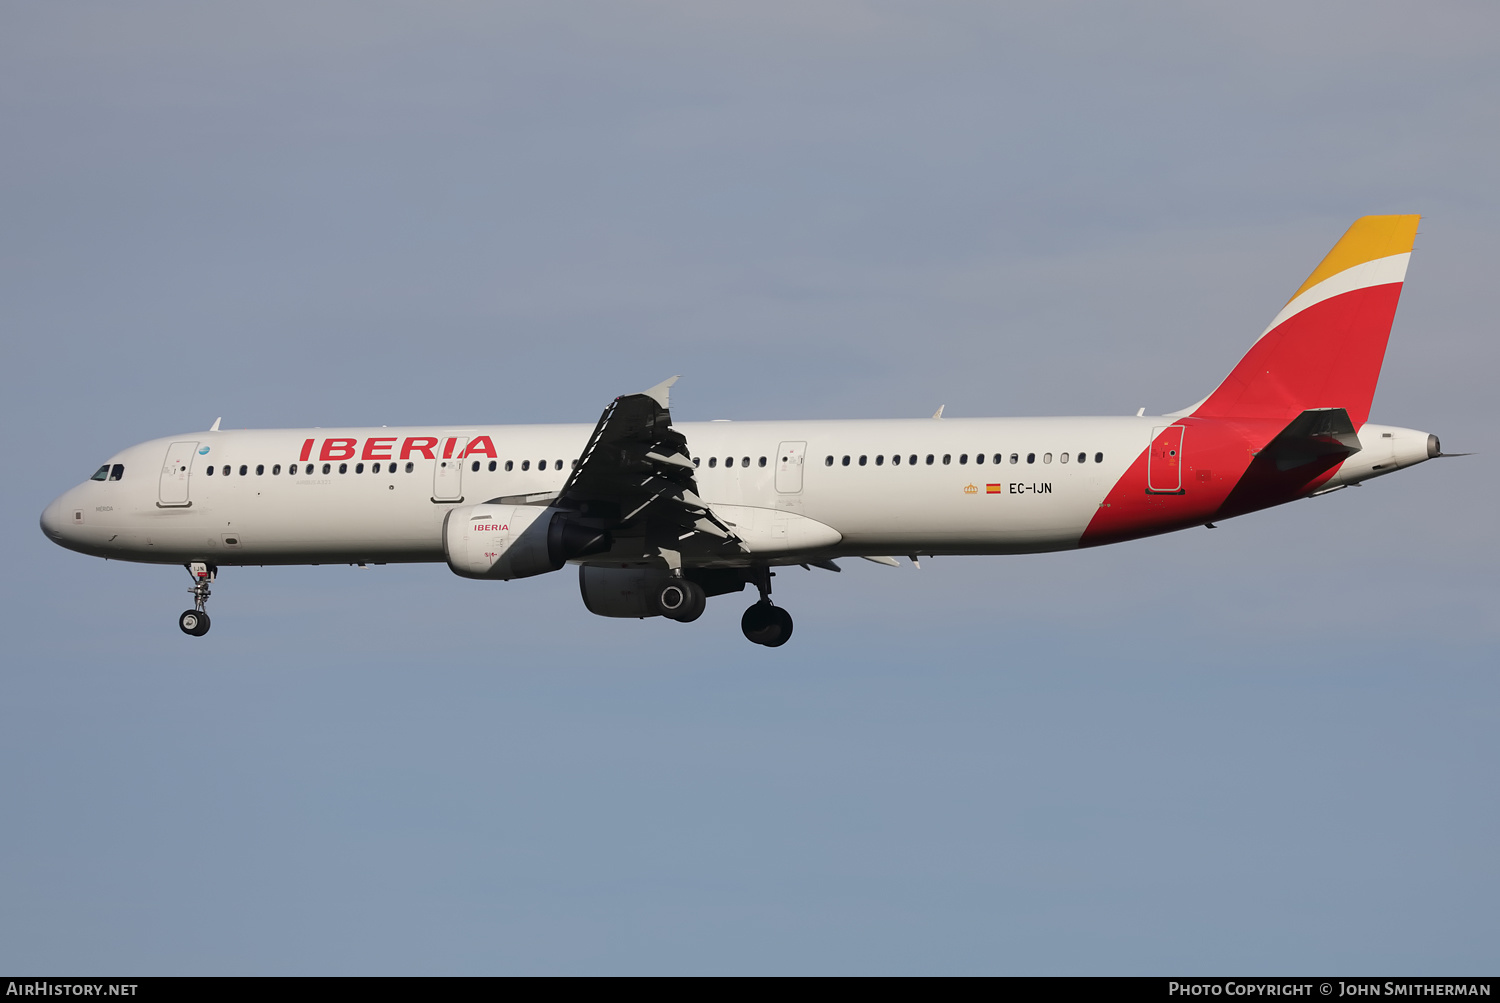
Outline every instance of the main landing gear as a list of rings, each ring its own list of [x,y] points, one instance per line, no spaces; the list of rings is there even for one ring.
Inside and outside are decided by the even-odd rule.
[[[697,583],[685,578],[671,578],[657,590],[654,599],[657,608],[664,617],[681,622],[691,622],[699,618],[705,610],[707,595],[703,587]]]
[[[777,647],[786,643],[793,631],[793,620],[785,609],[773,605],[770,598],[771,588],[770,579],[773,575],[768,568],[759,567],[753,581],[760,592],[760,600],[746,610],[742,617],[741,626],[745,637],[752,642],[769,647]]]
[[[186,634],[194,636],[202,636],[208,632],[211,622],[206,610],[206,603],[210,595],[210,583],[216,578],[217,567],[200,562],[185,565],[195,583],[189,591],[194,596],[194,608],[183,612],[179,617],[179,627]]]

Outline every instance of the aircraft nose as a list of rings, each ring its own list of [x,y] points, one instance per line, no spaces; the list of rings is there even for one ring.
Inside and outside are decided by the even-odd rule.
[[[43,532],[48,538],[56,542],[62,541],[67,524],[63,498],[59,497],[51,502],[43,511],[40,518],[40,525]]]

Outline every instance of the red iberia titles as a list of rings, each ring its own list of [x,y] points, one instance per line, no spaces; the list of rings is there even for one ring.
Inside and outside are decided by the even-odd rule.
[[[310,438],[305,440],[299,453],[298,461],[307,461],[315,457],[321,461],[337,461],[358,458],[362,460],[406,460],[416,458],[437,459],[440,451],[442,459],[463,458],[483,456],[493,459],[498,456],[490,435],[481,435],[467,441],[466,445],[457,437],[410,436],[406,437],[378,436],[364,439],[333,437],[320,440]]]

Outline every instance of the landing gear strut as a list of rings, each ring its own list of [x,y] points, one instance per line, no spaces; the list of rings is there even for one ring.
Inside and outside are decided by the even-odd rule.
[[[760,592],[762,598],[744,612],[741,623],[743,633],[751,642],[770,647],[777,647],[786,643],[793,631],[793,622],[789,612],[772,604],[770,597],[771,589],[770,579],[774,574],[765,567],[760,567],[752,580]]]
[[[217,568],[200,561],[186,565],[194,583],[190,591],[194,599],[194,608],[183,612],[179,617],[179,627],[184,633],[194,636],[202,636],[208,632],[211,622],[206,610],[206,603],[211,593],[209,584],[216,578]]]

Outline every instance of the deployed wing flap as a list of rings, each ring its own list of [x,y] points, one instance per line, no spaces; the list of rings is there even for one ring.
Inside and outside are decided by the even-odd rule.
[[[672,428],[667,393],[676,376],[645,392],[619,397],[605,408],[577,464],[555,502],[601,524],[601,528],[628,534],[638,530],[651,548],[681,550],[684,543],[746,550],[734,531],[710,510],[698,494],[695,468],[684,436]]]

